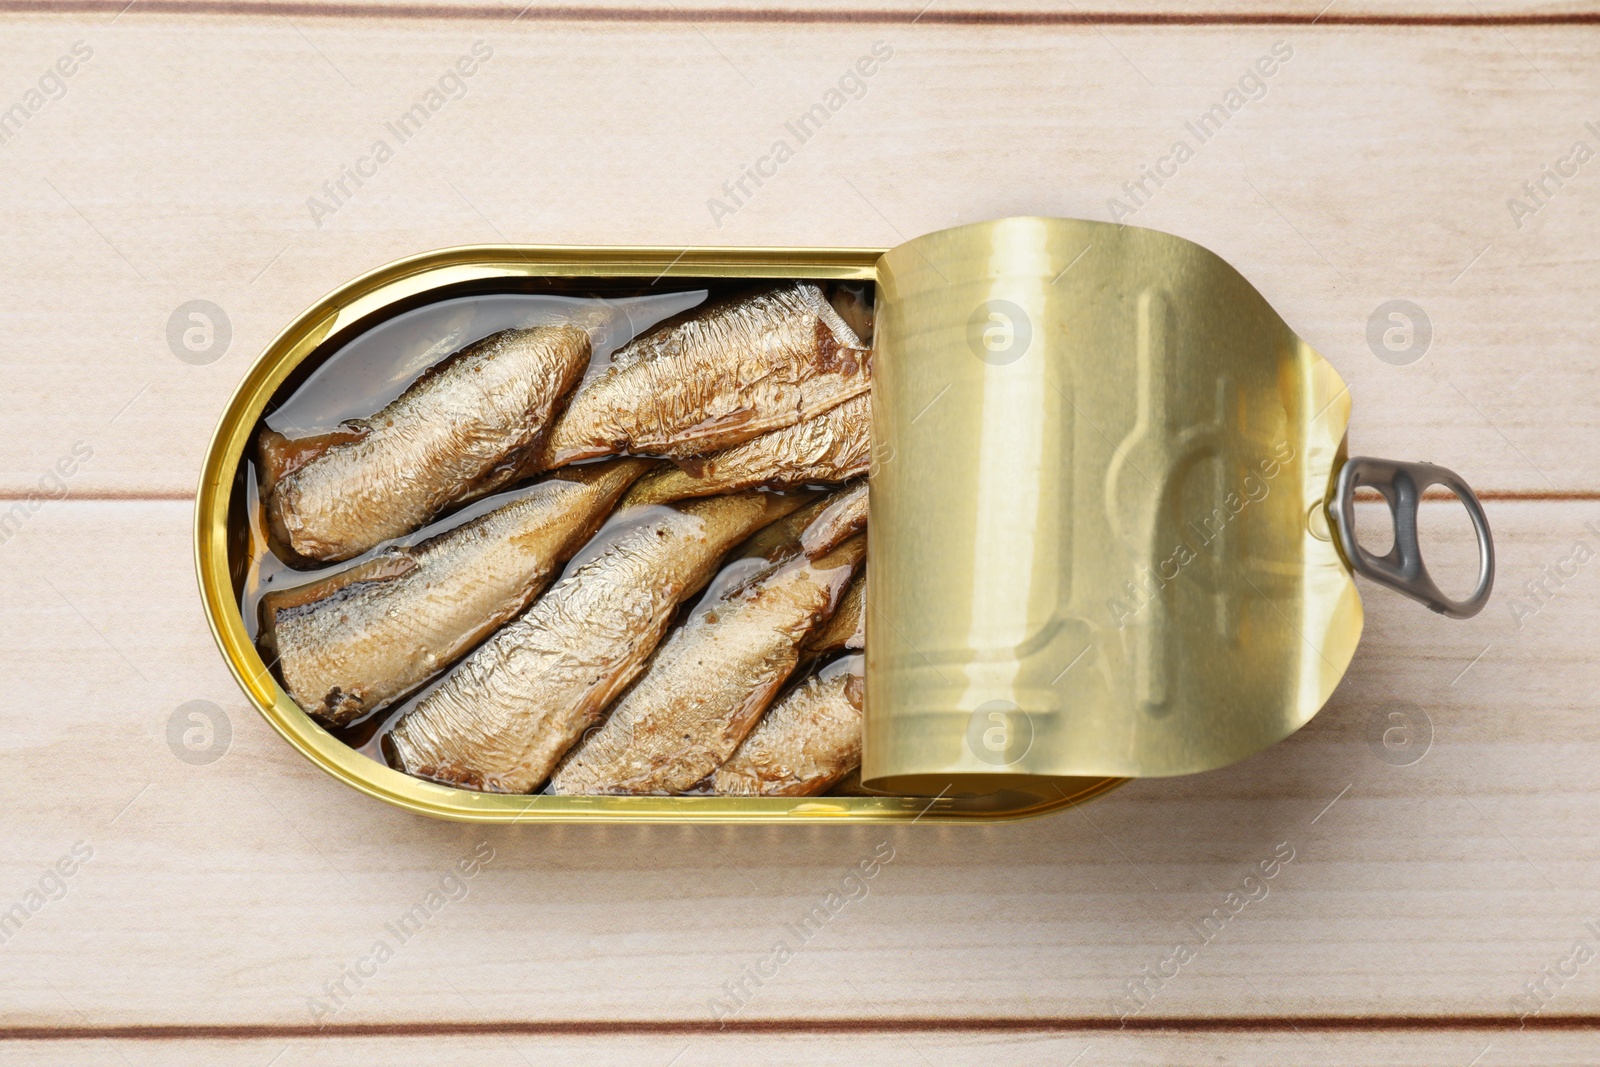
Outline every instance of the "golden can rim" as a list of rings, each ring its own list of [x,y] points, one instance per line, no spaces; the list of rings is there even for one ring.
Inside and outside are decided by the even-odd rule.
[[[586,246],[562,245],[471,245],[445,248],[392,261],[331,291],[288,324],[253,362],[225,405],[207,448],[195,499],[195,564],[207,624],[233,676],[253,706],[280,736],[318,767],[352,788],[408,811],[437,818],[484,823],[553,822],[832,822],[999,821],[1041,816],[1099,797],[1129,780],[1115,777],[1087,779],[1075,790],[1002,811],[973,810],[948,797],[832,796],[794,798],[549,796],[476,793],[423,781],[382,765],[332,737],[305,714],[279,686],[248,635],[233,589],[228,556],[228,516],[237,469],[265,406],[288,375],[326,340],[401,302],[447,286],[540,278],[645,278],[661,279],[795,278],[874,281],[881,248]]]

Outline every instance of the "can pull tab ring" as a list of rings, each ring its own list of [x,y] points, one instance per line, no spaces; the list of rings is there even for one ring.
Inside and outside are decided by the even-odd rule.
[[[1366,457],[1350,457],[1341,469],[1328,509],[1337,532],[1340,551],[1354,571],[1423,603],[1436,612],[1459,620],[1475,616],[1488,600],[1494,581],[1494,553],[1491,533],[1480,501],[1461,477],[1446,468],[1419,462],[1402,462]],[[1418,508],[1424,491],[1434,485],[1446,486],[1457,496],[1469,514],[1478,542],[1480,565],[1477,586],[1465,600],[1459,602],[1444,595],[1431,578],[1422,558],[1418,538]],[[1394,525],[1394,544],[1386,555],[1378,556],[1361,547],[1355,536],[1354,496],[1357,487],[1373,487],[1386,499]]]

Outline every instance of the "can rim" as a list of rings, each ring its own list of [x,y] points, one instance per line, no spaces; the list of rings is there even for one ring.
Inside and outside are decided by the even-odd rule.
[[[1050,780],[1058,795],[1004,810],[977,810],[949,797],[835,796],[809,797],[577,797],[478,793],[427,782],[388,768],[338,741],[314,722],[283,692],[246,632],[229,569],[228,518],[237,470],[261,413],[285,378],[328,340],[351,331],[401,302],[452,286],[538,278],[613,278],[746,279],[876,280],[876,263],[883,249],[513,245],[468,245],[450,247],[394,260],[332,290],[290,322],[253,361],[225,405],[208,444],[196,491],[194,556],[198,586],[208,626],[229,669],[252,705],[281,737],[321,769],[360,792],[415,813],[453,820],[492,823],[545,822],[828,822],[1000,821],[1036,817],[1093,799],[1125,783],[1126,777],[1071,779],[1071,792]]]

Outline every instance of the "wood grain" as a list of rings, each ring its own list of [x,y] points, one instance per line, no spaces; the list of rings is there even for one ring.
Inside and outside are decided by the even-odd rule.
[[[891,1067],[1003,1067],[1049,1063],[1087,1067],[1110,1063],[1139,1067],[1210,1063],[1249,1067],[1281,1067],[1285,1064],[1359,1063],[1414,1067],[1460,1064],[1528,1063],[1548,1067],[1588,1067],[1594,1062],[1592,1034],[1514,1034],[1488,1030],[1439,1036],[1432,1034],[1273,1034],[1253,1036],[1170,1034],[973,1037],[916,1033],[847,1039],[797,1037],[603,1040],[502,1037],[216,1041],[148,1045],[125,1041],[22,1044],[8,1047],[8,1063],[20,1067],[67,1064],[77,1067],[122,1067],[158,1063],[171,1067],[214,1067],[218,1064],[271,1064],[275,1067],[342,1067],[349,1064],[478,1067],[485,1063],[524,1063],[594,1067],[650,1065],[698,1067],[768,1063],[855,1067],[864,1062]]]
[[[824,0],[805,5],[783,0],[700,0],[692,4],[654,5],[633,0],[589,0],[580,4],[519,0],[428,0],[412,4],[391,0],[140,0],[136,10],[122,0],[0,0],[0,13],[67,13],[110,18],[129,10],[134,18],[156,14],[225,15],[239,17],[469,19],[486,21],[676,23],[685,24],[756,23],[765,25],[850,22],[870,24],[967,25],[1281,24],[1350,25],[1515,25],[1584,24],[1600,17],[1590,3],[1531,0],[1488,0],[1465,7],[1429,0],[1348,0],[1332,5],[1323,0],[1282,0],[1269,4],[1239,0],[1223,0],[1186,9],[1167,0],[1105,0],[1089,5],[1058,5],[1045,0],[965,0],[961,3]]]
[[[38,889],[43,904],[0,942],[0,1058],[7,1063],[847,1063],[1591,1063],[1600,1024],[1600,964],[1589,962],[1517,1030],[1526,985],[1600,937],[1599,562],[1534,595],[1581,541],[1600,551],[1593,289],[1600,164],[1588,163],[1518,228],[1505,202],[1580,139],[1599,149],[1594,5],[1504,1],[1452,6],[1417,0],[1340,1],[1315,26],[1262,23],[1317,14],[1322,2],[1209,5],[1210,23],[1156,0],[1080,5],[1093,24],[1043,25],[1054,5],[973,0],[929,11],[1018,17],[917,20],[886,0],[812,8],[761,0],[708,0],[645,14],[618,0],[513,21],[495,0],[437,0],[417,18],[368,0],[270,4],[0,5],[0,112],[81,39],[94,56],[0,148],[0,338],[0,516],[0,588],[0,915]],[[885,245],[945,226],[1020,212],[1095,217],[1278,40],[1295,57],[1128,220],[1200,240],[1236,265],[1351,383],[1353,451],[1443,462],[1485,490],[1501,556],[1497,599],[1479,619],[1453,624],[1367,585],[1368,629],[1351,671],[1321,716],[1286,742],[1222,772],[1134,783],[1079,811],[1010,826],[471,828],[412,817],[350,792],[303,761],[246,705],[210,642],[193,584],[189,500],[208,433],[231,387],[274,333],[327,289],[387,260],[442,245],[484,242]],[[718,227],[705,205],[878,39],[895,57],[755,196]],[[495,53],[456,99],[318,227],[306,204],[478,39]],[[739,1032],[713,1033],[726,990],[863,856],[886,843],[894,861],[731,1016]],[[1295,857],[1119,1031],[1125,986],[1204,920],[1283,842]],[[1408,366],[1382,362],[1366,340],[1374,310],[1397,297],[1422,305],[1434,329],[1428,352]],[[185,364],[168,345],[168,316],[193,298],[223,306],[233,335],[214,363]],[[215,704],[232,735],[215,763],[184,763],[168,737],[188,701]],[[486,843],[494,858],[403,944],[385,927],[441,886],[455,863]],[[1460,587],[1471,553],[1454,505],[1423,507],[1430,559]],[[328,990],[383,938],[394,956],[334,1002]],[[93,854],[58,885],[47,872],[79,843]],[[76,445],[93,453],[62,480],[45,477]],[[1384,747],[1396,711],[1413,745]]]
[[[1600,918],[1600,731],[1591,709],[1600,674],[1588,637],[1600,621],[1593,562],[1519,629],[1505,598],[1473,622],[1451,625],[1394,596],[1370,592],[1367,634],[1349,675],[1321,716],[1290,740],[1234,767],[1194,777],[1136,782],[1081,811],[1013,825],[876,827],[526,827],[497,830],[422,820],[361,797],[309,766],[247,708],[215,652],[193,599],[186,503],[54,502],[0,551],[0,663],[13,698],[0,710],[1,909],[19,898],[80,840],[95,854],[0,950],[7,1026],[40,1027],[155,1025],[657,1020],[713,1025],[722,984],[765,958],[786,927],[836,886],[848,866],[886,841],[895,856],[868,888],[732,1017],[742,1020],[1077,1018],[1115,1026],[1122,983],[1159,959],[1284,841],[1295,852],[1259,901],[1248,906],[1134,1017],[1460,1017],[1485,1030],[1515,1023],[1512,998]],[[1584,540],[1600,547],[1599,506],[1517,502],[1492,507],[1506,593]],[[189,700],[214,701],[232,725],[227,754],[207,767],[179,762],[168,742],[168,720]],[[495,858],[404,945],[385,929],[485,841]],[[1404,708],[1431,723],[1431,741],[1415,764],[1395,767],[1374,754],[1372,722]],[[325,1018],[312,1001],[381,939],[395,942],[393,956]],[[1581,971],[1540,1014],[1600,1019],[1600,983]],[[1466,550],[1447,524],[1436,540],[1441,561]]]
[[[1110,1063],[1139,1067],[1167,1067],[1204,1062],[1249,1067],[1281,1067],[1285,1064],[1357,1063],[1417,1067],[1472,1063],[1536,1063],[1543,1067],[1586,1067],[1593,1063],[1593,1035],[1508,1034],[1493,1030],[1439,1037],[1431,1034],[1324,1035],[1311,1033],[1259,1035],[1242,1042],[1236,1035],[1175,1035],[1017,1036],[998,1039],[912,1034],[847,1040],[795,1037],[637,1040],[618,1042],[487,1037],[436,1039],[339,1039],[276,1041],[210,1041],[149,1047],[129,1042],[24,1044],[8,1048],[8,1063],[21,1067],[61,1064],[116,1067],[154,1063],[177,1067],[272,1063],[274,1067],[314,1067],[352,1064],[393,1065],[425,1063],[438,1067],[472,1067],[499,1062],[602,1067],[647,1064],[699,1067],[769,1063],[854,1067],[865,1062],[891,1067],[927,1067],[928,1063],[963,1067],[1004,1067],[1048,1062],[1081,1067]]]
[[[1128,219],[1199,240],[1235,264],[1345,375],[1355,396],[1354,449],[1447,463],[1486,490],[1600,492],[1589,281],[1600,231],[1595,175],[1583,169],[1518,229],[1505,202],[1588,134],[1597,84],[1593,28],[1130,27],[986,28],[517,23],[126,17],[114,23],[11,14],[0,47],[5,69],[41,72],[81,38],[96,54],[6,145],[0,187],[15,220],[0,237],[6,391],[0,398],[0,492],[25,495],[76,441],[95,449],[70,491],[172,496],[190,492],[208,433],[227,393],[272,334],[324,291],[389,259],[440,245],[489,241],[883,245],[957,223],[1024,212],[1107,218],[1107,203],[1278,39],[1296,50],[1266,89]],[[706,204],[878,39],[897,51],[853,101],[736,214],[716,225]],[[307,204],[478,38],[496,51],[465,91],[318,227]],[[1407,367],[1382,363],[1367,346],[1368,319],[1394,297],[1420,303],[1433,325],[1427,355]],[[227,354],[205,367],[182,363],[168,347],[168,316],[191,298],[221,304],[233,327]]]

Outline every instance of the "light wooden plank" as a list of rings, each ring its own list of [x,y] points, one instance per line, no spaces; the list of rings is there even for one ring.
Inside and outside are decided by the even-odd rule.
[[[229,390],[271,336],[320,294],[382,261],[442,245],[490,241],[881,245],[954,224],[1021,212],[1106,218],[1108,201],[1280,39],[1296,50],[1266,88],[1130,219],[1196,239],[1235,263],[1347,377],[1356,399],[1354,450],[1444,461],[1489,490],[1600,490],[1591,280],[1600,231],[1595,166],[1585,167],[1518,229],[1505,202],[1582,138],[1598,150],[1593,28],[1169,27],[986,28],[433,22],[79,16],[6,14],[0,45],[6,107],[79,39],[95,54],[5,146],[0,188],[12,220],[0,235],[1,374],[0,492],[26,494],[79,441],[95,453],[69,481],[72,493],[183,494],[191,489],[209,431]],[[479,38],[495,50],[469,87],[319,228],[306,204]],[[879,39],[895,57],[736,214],[716,225],[706,204]],[[1392,367],[1367,347],[1368,319],[1389,299],[1415,300],[1431,318],[1433,343],[1419,363]],[[191,299],[216,301],[231,319],[232,344],[214,364],[191,367],[168,350],[168,316]]]
[[[21,899],[80,840],[94,853],[0,949],[0,986],[8,1025],[64,1026],[212,1022],[305,1024],[317,1018],[313,1001],[383,938],[394,954],[333,1013],[333,1023],[524,1019],[712,1019],[724,983],[766,960],[787,926],[840,885],[848,867],[886,843],[895,857],[851,904],[753,993],[738,1018],[1114,1017],[1121,987],[1217,907],[1283,841],[1295,857],[1153,998],[1151,1016],[1509,1014],[1523,984],[1562,960],[1600,912],[1600,730],[1592,711],[1600,674],[1590,637],[1600,622],[1600,563],[1589,561],[1519,630],[1507,594],[1567,556],[1578,540],[1600,549],[1600,506],[1568,503],[1501,504],[1490,509],[1502,553],[1502,599],[1476,620],[1456,624],[1369,587],[1366,640],[1330,707],[1294,738],[1234,767],[1194,777],[1136,782],[1078,812],[1011,825],[480,828],[415,818],[351,792],[302,761],[247,707],[212,646],[194,594],[187,504],[65,501],[46,506],[0,552],[0,662],[9,697],[0,708],[0,911]],[[231,748],[207,767],[181,763],[167,743],[168,718],[189,700],[214,701],[231,723]],[[385,929],[483,842],[495,858],[405,944]],[[1432,743],[1412,766],[1383,762],[1368,732],[1400,700],[1431,721]],[[1593,1014],[1600,1006],[1600,982],[1584,970],[1544,1010]]]
[[[342,1067],[349,1064],[477,1067],[486,1062],[610,1067],[649,1064],[677,1067],[759,1067],[770,1064],[804,1064],[819,1067],[857,1067],[864,1062],[889,1067],[1001,1067],[1047,1063],[1088,1067],[1168,1067],[1173,1064],[1207,1063],[1227,1067],[1281,1067],[1285,1064],[1359,1063],[1376,1067],[1438,1067],[1441,1063],[1487,1067],[1535,1063],[1543,1067],[1587,1067],[1593,1063],[1594,1034],[1522,1034],[1483,1030],[1435,1034],[1401,1033],[1361,1034],[1130,1034],[978,1036],[939,1034],[661,1038],[616,1040],[470,1036],[428,1038],[162,1042],[70,1042],[8,1045],[6,1061],[19,1067],[130,1067],[212,1067],[240,1065],[282,1067]]]
[[[1105,0],[1069,8],[1043,0],[965,0],[927,4],[924,0],[824,0],[803,4],[788,0],[697,0],[692,4],[662,4],[639,0],[586,0],[582,3],[511,0],[427,0],[423,3],[401,3],[389,0],[144,0],[137,14],[190,12],[198,16],[222,13],[241,18],[263,13],[319,18],[386,17],[401,9],[411,9],[404,17],[433,19],[455,16],[482,20],[679,22],[703,24],[729,20],[774,23],[852,19],[937,25],[960,24],[981,20],[1023,19],[1114,23],[1120,19],[1260,20],[1290,18],[1334,25],[1356,19],[1437,19],[1491,22],[1497,20],[1579,18],[1595,11],[1594,4],[1574,0],[1485,0],[1465,9],[1437,0],[1343,0],[1330,6],[1326,0],[1220,0],[1192,10],[1168,0]],[[89,20],[108,20],[122,9],[122,0],[32,0],[28,7],[74,14]],[[23,7],[22,0],[4,0],[0,12]]]

